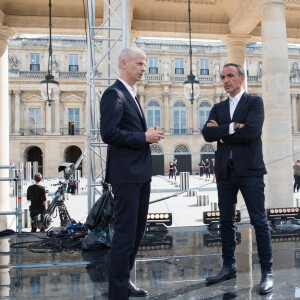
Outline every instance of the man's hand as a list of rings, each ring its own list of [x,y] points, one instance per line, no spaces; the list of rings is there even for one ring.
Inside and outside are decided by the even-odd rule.
[[[150,127],[145,133],[146,138],[146,142],[151,143],[157,143],[162,139],[164,139],[164,135],[163,133],[158,126],[154,126],[156,127]]]
[[[205,125],[208,127],[215,127],[220,125],[215,121],[215,120],[211,120]]]

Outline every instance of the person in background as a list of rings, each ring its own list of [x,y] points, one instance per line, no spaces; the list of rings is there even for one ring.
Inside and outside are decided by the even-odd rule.
[[[202,177],[204,173],[204,168],[205,164],[203,160],[198,164],[198,165],[200,169],[200,177]]]
[[[35,184],[32,185],[28,187],[27,192],[27,200],[31,202],[30,209],[29,207],[30,212],[31,222],[31,232],[36,232],[37,228],[34,225],[34,218],[45,211],[45,205],[47,197],[47,193],[44,186],[41,185],[42,177],[41,173],[36,173],[34,176]],[[42,232],[44,231],[43,227],[40,231]]]
[[[172,178],[173,180],[173,166],[172,162],[169,162],[169,179]]]
[[[204,179],[208,181],[210,178],[210,164],[208,159],[206,159],[205,164],[205,169],[206,179]]]
[[[178,171],[177,168],[177,159],[176,158],[174,159],[173,168],[174,179],[176,182],[176,176]]]

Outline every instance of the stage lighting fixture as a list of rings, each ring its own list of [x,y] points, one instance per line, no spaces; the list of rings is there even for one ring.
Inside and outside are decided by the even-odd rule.
[[[172,249],[173,245],[173,237],[169,235],[166,234],[166,232],[146,232],[139,248],[139,250],[144,251],[166,250]]]
[[[276,226],[279,225],[289,225],[293,224],[297,226],[298,224],[300,227],[300,224],[298,220],[300,219],[300,207],[290,207],[288,208],[275,208],[267,209],[267,220],[271,222],[271,224]]]
[[[172,224],[172,213],[148,213],[147,218],[147,223],[146,232],[149,231],[167,231],[167,227],[165,226],[171,226]]]
[[[220,227],[220,211],[205,211],[207,212],[203,212],[203,223],[207,225],[209,229],[219,229]],[[240,214],[240,210],[236,210],[235,217],[235,222],[240,222],[241,218]]]
[[[300,233],[298,232],[299,233],[282,234],[273,234],[272,232],[271,237],[272,243],[289,242],[295,242],[300,241]]]
[[[222,245],[222,241],[220,232],[219,230],[217,231],[213,230],[215,231],[211,231],[207,234],[204,234],[203,237],[203,243],[205,247],[217,247]],[[240,232],[236,232],[236,242],[237,244],[241,244],[241,234]]]

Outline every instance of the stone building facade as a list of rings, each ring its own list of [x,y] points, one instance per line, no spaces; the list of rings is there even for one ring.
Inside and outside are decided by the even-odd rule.
[[[53,41],[53,74],[59,83],[60,94],[50,108],[42,99],[40,93],[40,82],[46,75],[48,61],[48,38],[25,38],[19,37],[9,41],[9,79],[10,115],[10,159],[12,163],[31,161],[38,161],[40,171],[47,177],[58,177],[57,169],[60,164],[66,161],[76,161],[87,146],[87,111],[87,50],[85,38],[79,37],[54,36]],[[164,131],[166,138],[159,144],[151,146],[153,157],[154,174],[164,174],[168,172],[168,163],[176,157],[179,171],[199,172],[198,163],[203,159],[213,157],[216,145],[205,142],[201,134],[201,129],[213,105],[227,98],[220,80],[220,73],[223,65],[228,62],[227,47],[220,42],[193,41],[193,72],[200,82],[200,96],[191,104],[183,95],[183,83],[189,73],[188,41],[138,38],[132,44],[144,50],[147,55],[147,70],[142,80],[137,86],[139,100],[146,116],[148,126],[159,125]],[[289,55],[291,116],[293,147],[290,152],[294,159],[300,159],[300,47],[290,45],[288,51]],[[246,58],[247,82],[245,87],[250,94],[262,95],[262,72],[261,45],[255,43],[246,45]],[[87,176],[87,158],[84,158],[81,166],[83,175]],[[97,80],[101,81],[101,64]]]

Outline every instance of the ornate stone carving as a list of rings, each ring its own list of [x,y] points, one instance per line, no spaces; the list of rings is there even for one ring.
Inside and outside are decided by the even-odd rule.
[[[15,55],[10,55],[9,58],[9,69],[12,70],[19,70],[21,66],[21,63],[19,58]]]
[[[300,0],[286,0],[286,8],[290,10],[300,10]]]
[[[59,67],[59,62],[57,60],[56,56],[53,56],[52,59],[52,65],[53,69],[58,69]]]

